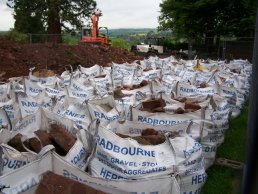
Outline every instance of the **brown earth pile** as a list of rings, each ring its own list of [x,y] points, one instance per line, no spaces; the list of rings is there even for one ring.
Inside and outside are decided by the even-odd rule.
[[[154,129],[150,128],[148,128],[143,130],[140,136],[133,136],[133,137],[119,133],[115,133],[122,138],[129,138],[129,137],[137,141],[139,144],[144,145],[158,145],[164,143],[166,139],[164,135],[159,133],[159,132]]]
[[[5,40],[0,37],[0,74],[4,78],[14,77],[19,76],[27,76],[29,72],[29,68],[36,67],[36,70],[41,69],[48,69],[53,70],[58,74],[62,73],[65,69],[65,65],[71,65],[75,67],[80,64],[85,67],[89,67],[96,64],[106,66],[112,62],[118,63],[131,62],[135,60],[143,59],[143,57],[119,48],[93,45],[87,45],[83,44],[77,45],[53,44],[54,43],[36,44],[24,44]]]
[[[140,110],[144,111],[153,112],[165,112],[164,107],[166,106],[166,102],[162,99],[161,98],[159,99],[150,99],[146,101],[143,101],[142,104],[142,108]]]
[[[71,179],[56,174],[50,171],[46,171],[48,172],[44,173],[42,179],[41,179],[36,191],[35,194],[106,194],[103,192],[95,189],[91,187]]]
[[[34,132],[36,134],[38,138],[34,137],[30,138],[25,141],[24,140],[24,145],[29,149],[37,153],[39,153],[44,146],[51,144],[55,147],[55,150],[59,155],[64,156],[66,155],[76,142],[76,138],[65,129],[60,126],[56,124],[52,124],[48,132],[45,130],[41,130],[41,129]],[[22,152],[26,151],[22,144],[22,139],[23,135],[19,133],[18,134],[8,141],[8,145],[12,146],[12,147],[21,152]]]

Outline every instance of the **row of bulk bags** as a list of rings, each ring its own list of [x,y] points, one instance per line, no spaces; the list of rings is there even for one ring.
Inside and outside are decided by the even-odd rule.
[[[10,94],[16,98],[20,98],[28,96],[35,100],[34,103],[26,103],[29,104],[34,104],[45,95],[45,89],[48,95],[52,94],[58,102],[60,106],[56,106],[55,102],[49,102],[47,97],[44,103],[40,103],[45,110],[51,112],[55,110],[51,106],[60,107],[62,104],[64,110],[71,105],[68,104],[73,103],[74,99],[71,100],[66,96],[72,94],[77,97],[77,100],[80,101],[79,106],[75,107],[74,105],[68,110],[78,110],[84,101],[86,100],[86,104],[89,120],[83,124],[78,117],[74,120],[77,128],[87,126],[90,120],[102,115],[100,119],[113,118],[105,116],[105,114],[93,114],[89,110],[91,98],[97,98],[92,101],[94,105],[90,107],[96,108],[99,112],[109,112],[114,107],[115,113],[119,114],[126,110],[117,109],[118,105],[126,105],[123,101],[117,101],[117,105],[108,100],[102,102],[102,97],[113,90],[115,86],[121,87],[125,84],[141,83],[144,80],[162,79],[166,76],[172,78],[167,85],[172,85],[171,90],[166,90],[166,87],[162,88],[164,82],[156,81],[153,83],[158,83],[157,86],[161,86],[159,90],[155,90],[155,84],[151,84],[146,87],[146,93],[139,89],[137,94],[133,91],[128,95],[133,95],[134,102],[130,101],[129,105],[136,105],[160,92],[170,93],[175,97],[178,93],[173,91],[175,87],[179,83],[188,83],[190,78],[192,84],[198,79],[199,83],[204,79],[200,77],[191,69],[194,63],[190,61],[184,61],[176,62],[176,60],[172,58],[162,60],[151,58],[144,68],[144,63],[142,63],[143,68],[139,68],[138,64],[134,64],[130,67],[126,64],[120,68],[118,64],[113,64],[112,68],[101,69],[96,66],[93,69],[92,74],[87,75],[88,67],[86,70],[81,68],[80,71],[76,71],[71,73],[67,71],[55,79],[49,79],[50,81],[42,79],[37,80],[31,74],[29,80],[27,80],[23,83],[18,79],[14,79],[13,86],[15,92],[26,92],[26,95],[17,95],[11,91]],[[213,105],[213,114],[207,114],[216,125],[206,127],[207,132],[205,136],[205,130],[202,131],[202,137],[200,141],[202,145],[206,145],[205,150],[215,150],[209,147],[212,139],[214,136],[210,137],[209,134],[218,134],[224,132],[221,128],[226,127],[225,117],[227,117],[227,112],[223,113],[218,107]],[[232,108],[237,104],[241,108],[245,98],[242,91],[238,90],[234,94],[227,91],[223,91],[218,94],[225,94],[224,96],[228,97]],[[205,79],[207,75],[215,87],[216,91],[211,93],[208,92],[209,95],[214,96],[222,89],[216,87],[216,78],[223,76],[221,74],[217,76],[217,73],[212,74],[208,73],[202,73]],[[215,64],[209,65],[207,69],[211,70],[219,65],[220,72],[228,69],[225,64]],[[250,73],[250,65],[244,65],[241,63],[241,73]],[[233,83],[234,86],[242,88],[244,84],[240,86],[236,84],[238,82],[229,80],[220,85],[227,88],[227,83]],[[35,112],[28,110],[23,112],[23,118]],[[247,85],[246,78],[250,78],[250,74],[239,81]],[[196,180],[200,180],[200,176],[205,181],[206,175],[198,175]],[[104,108],[100,106],[102,104],[108,104],[110,108],[106,109]],[[173,99],[168,97],[166,102],[170,102],[173,106]],[[101,72],[106,72],[105,76],[96,77],[96,75],[101,75]],[[129,111],[127,105],[127,111],[124,118],[127,118]],[[223,138],[219,138],[218,144],[225,140]],[[196,188],[190,191],[196,191],[200,190],[200,186]],[[65,96],[65,98],[56,99],[57,95],[59,97]],[[6,102],[6,98],[3,94],[3,102]],[[75,115],[71,113],[65,116],[70,116]],[[108,121],[109,122],[114,119],[105,119]],[[192,178],[192,183],[193,185],[195,179]],[[185,177],[186,180],[191,178],[191,177]],[[115,85],[113,79],[117,80]],[[90,93],[89,97],[84,97]],[[246,71],[242,71],[243,67]],[[203,93],[199,93],[200,97]],[[109,103],[113,103],[111,107]],[[98,97],[93,97],[98,94]],[[215,106],[218,109],[214,109]],[[218,130],[218,132],[213,131]]]
[[[43,173],[49,170],[59,175],[72,179],[96,189],[103,192],[108,193],[118,194],[123,193],[146,193],[179,194],[180,190],[179,186],[175,177],[163,177],[149,178],[138,180],[118,180],[112,181],[93,177],[77,168],[76,168],[67,162],[63,160],[56,154],[52,152],[48,152],[47,154],[25,166],[5,175],[1,176],[1,184],[8,187],[3,190],[4,192],[13,194],[20,193],[25,193],[30,194],[35,193],[35,191]]]
[[[202,146],[187,134],[187,131],[191,123],[183,123],[170,127],[166,127],[167,131],[172,133],[172,134],[167,133],[164,137],[165,138],[163,143],[155,145],[143,145],[140,139],[139,142],[132,138],[140,135],[142,131],[150,126],[134,122],[126,121],[123,124],[117,121],[113,121],[106,127],[101,125],[94,128],[97,130],[96,143],[96,147],[89,164],[90,173],[95,177],[100,177],[113,180],[121,180],[125,179],[132,180],[141,180],[151,177],[155,178],[164,177],[164,176],[168,178],[173,175],[176,175],[179,182],[181,193],[188,193],[199,190],[205,182],[207,176],[205,172],[202,153]],[[197,177],[201,177],[202,181],[193,181]],[[158,128],[151,126],[154,130],[158,131],[161,127]],[[179,132],[174,137],[172,132]],[[130,135],[130,137],[122,138],[121,135],[125,136]]]
[[[83,136],[78,129],[76,129],[74,122],[71,120],[60,116],[46,110],[40,109],[35,114],[28,116],[21,120],[19,124],[15,126],[10,130],[3,128],[1,130],[1,146],[3,153],[2,158],[4,162],[3,165],[3,172],[4,174],[10,171],[12,171],[31,162],[45,154],[46,152],[55,148],[59,150],[58,153],[62,155],[62,159],[81,169],[86,169],[86,160],[90,153],[87,141],[83,141]],[[32,146],[33,150],[28,147],[31,147],[30,142],[25,147],[26,140],[34,139]],[[48,137],[47,133],[50,130],[55,137]],[[62,144],[68,144],[64,148],[59,146]],[[14,148],[7,145],[7,143],[14,146]],[[36,138],[37,142],[34,142]],[[54,142],[51,140],[54,139]]]

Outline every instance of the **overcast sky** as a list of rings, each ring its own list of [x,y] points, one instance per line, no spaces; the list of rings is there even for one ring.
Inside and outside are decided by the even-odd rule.
[[[158,22],[159,10],[160,10],[159,5],[163,0],[96,0],[98,8],[100,8],[103,14],[99,22],[99,26],[105,26],[109,28],[109,29],[114,28],[155,28],[158,26]],[[12,10],[6,6],[6,0],[0,0],[0,31],[4,30],[8,30],[14,26],[14,20],[12,14]]]

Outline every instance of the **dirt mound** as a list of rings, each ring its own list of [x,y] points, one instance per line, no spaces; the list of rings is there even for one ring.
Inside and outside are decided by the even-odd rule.
[[[36,67],[36,69],[40,69],[45,68],[53,70],[59,74],[65,70],[65,66],[68,65],[76,66],[80,64],[85,67],[88,67],[96,64],[100,65],[105,66],[112,62],[118,63],[131,62],[135,60],[143,59],[143,57],[119,48],[93,45],[82,45],[84,44],[76,45],[54,44],[50,43],[42,44],[24,44],[0,39],[0,68],[1,66],[0,75],[4,73],[3,77],[6,78],[18,76],[27,76],[29,72],[29,67]]]
[[[88,194],[86,193],[93,194],[106,194],[103,192],[95,189],[89,186],[76,181],[69,178],[58,175],[50,171],[46,171],[43,175],[42,179],[41,179],[36,191],[35,194],[55,194],[59,193],[66,194],[78,194],[76,193],[83,194]]]

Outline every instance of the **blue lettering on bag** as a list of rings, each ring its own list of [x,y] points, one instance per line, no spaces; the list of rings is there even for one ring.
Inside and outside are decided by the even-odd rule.
[[[69,110],[66,110],[65,114],[63,115],[70,116],[76,118],[84,119],[85,117],[85,115],[83,115],[73,112]]]
[[[34,93],[37,93],[38,94],[42,92],[42,89],[33,88],[29,87],[29,90]]]
[[[99,138],[101,137],[97,136],[97,141],[98,145],[102,147],[107,150],[114,151],[112,152],[120,153],[124,155],[138,155],[151,157],[155,157],[155,151],[153,150],[145,150],[141,148],[137,147],[122,147],[115,145],[111,142],[107,140],[103,139],[105,138]]]
[[[192,185],[200,184],[205,182],[207,177],[207,174],[205,173],[201,174],[200,174],[192,177]]]
[[[168,120],[159,120],[154,118],[150,118],[141,116],[138,116],[138,120],[136,121],[149,124],[154,125],[171,125],[171,126],[179,123],[188,122],[189,120],[180,121]]]
[[[86,152],[85,148],[81,148],[81,149],[77,155],[71,160],[71,164],[72,163],[76,165],[82,158],[86,156]]]
[[[16,160],[10,160],[7,158],[5,158],[3,159],[4,163],[3,161],[4,165],[3,166],[10,169],[16,169],[21,167],[27,164],[27,163],[26,161]]]
[[[38,107],[39,105],[39,104],[35,102],[31,102],[21,101],[22,106],[27,107]]]
[[[118,119],[118,114],[113,116],[108,116],[101,112],[98,112],[94,111],[94,114],[96,118],[104,119],[108,121],[112,121]]]

